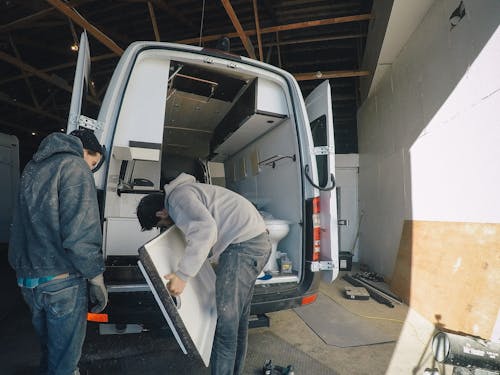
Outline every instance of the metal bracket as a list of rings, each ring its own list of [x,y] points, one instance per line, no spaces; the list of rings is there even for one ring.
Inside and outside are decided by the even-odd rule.
[[[333,270],[334,268],[334,266],[333,261],[314,261],[316,262],[311,262],[311,270],[312,272],[325,271]]]
[[[314,147],[314,154],[317,155],[322,155],[335,154],[335,148],[332,146],[317,146],[319,147]]]
[[[78,126],[81,127],[95,131],[103,128],[103,122],[101,121],[95,120],[91,118],[87,117],[83,115],[80,115],[78,119]]]

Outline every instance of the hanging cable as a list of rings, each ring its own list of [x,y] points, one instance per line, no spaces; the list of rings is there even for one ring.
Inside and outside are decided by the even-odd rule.
[[[204,14],[205,12],[205,0],[203,0],[202,11],[202,13],[200,25],[199,42],[199,47],[201,47],[201,42],[203,31]]]

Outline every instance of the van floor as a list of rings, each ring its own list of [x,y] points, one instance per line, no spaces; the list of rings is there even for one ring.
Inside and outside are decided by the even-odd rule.
[[[433,363],[430,344],[434,329],[433,325],[404,304],[389,308],[374,301],[353,301],[342,298],[342,292],[347,283],[340,276],[332,285],[322,284],[320,288],[320,297],[330,299],[353,314],[373,325],[382,321],[396,341],[377,344],[348,347],[340,347],[326,344],[301,318],[295,309],[268,314],[270,321],[270,327],[250,329],[248,353],[244,374],[262,374],[262,366],[267,359],[280,366],[295,365],[295,374],[370,375],[379,375],[423,374],[426,368],[438,368],[441,374],[452,374],[452,369],[443,369],[440,364]],[[89,326],[80,366],[82,375],[117,374],[123,375],[140,373],[144,375],[164,373],[181,374],[209,374],[209,370],[183,355],[169,331],[134,335],[97,336],[95,324]],[[0,374],[35,374],[39,357],[38,341],[30,322],[30,314],[26,306],[17,296],[7,313],[0,317]],[[11,296],[19,293],[17,289],[11,290]],[[12,276],[9,272],[9,282]]]

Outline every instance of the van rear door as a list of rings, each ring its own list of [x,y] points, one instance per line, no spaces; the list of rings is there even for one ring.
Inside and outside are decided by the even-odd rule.
[[[320,261],[332,261],[334,267],[324,271],[323,278],[324,282],[332,282],[338,276],[338,240],[337,217],[337,203],[334,174],[335,172],[335,152],[331,90],[328,79],[313,90],[305,100],[307,110],[314,144],[314,155],[311,157],[316,158],[318,181],[320,182],[316,186],[320,191],[321,255]]]
[[[81,36],[74,81],[70,108],[67,126],[67,134],[76,129],[78,129],[79,118],[85,104],[84,101],[87,95],[88,83],[90,72],[90,67],[91,63],[90,58],[90,52],[88,40],[86,32],[84,31]]]

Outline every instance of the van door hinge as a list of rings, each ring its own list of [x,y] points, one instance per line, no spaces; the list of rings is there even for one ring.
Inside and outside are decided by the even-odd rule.
[[[319,147],[314,147],[314,154],[317,155],[322,155],[335,154],[335,150],[334,146],[317,146]]]
[[[101,130],[103,127],[103,122],[101,121],[95,120],[91,118],[87,117],[83,115],[80,115],[78,119],[78,126],[81,127],[95,131],[97,130]]]
[[[314,261],[316,262],[311,262],[311,270],[312,272],[325,271],[333,270],[334,268],[334,266],[333,261]]]

